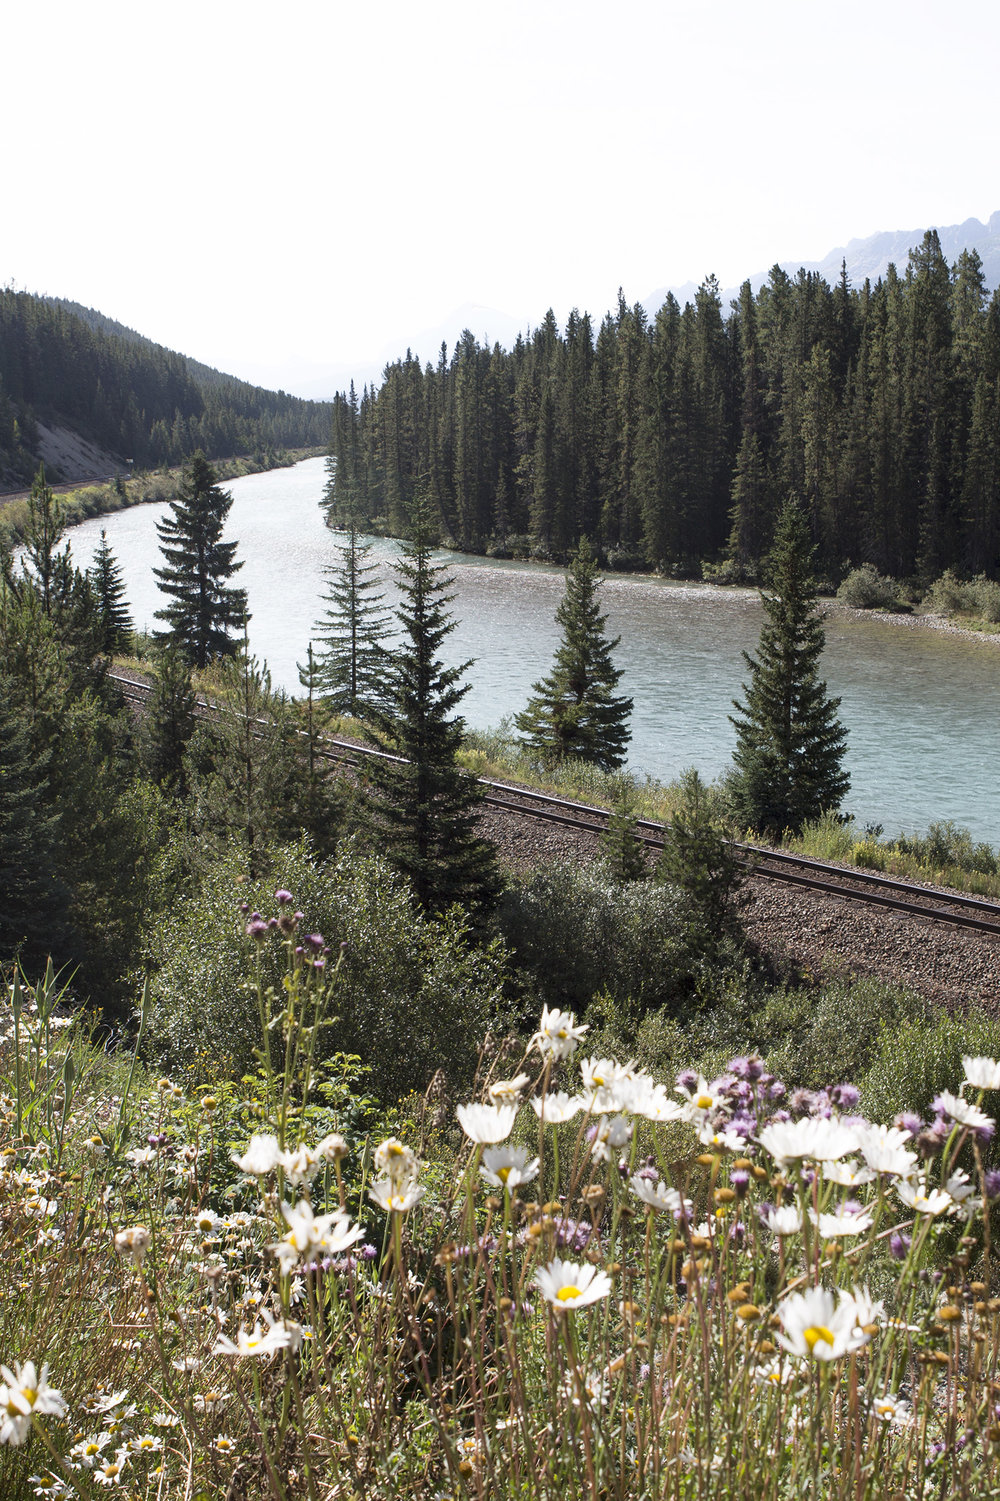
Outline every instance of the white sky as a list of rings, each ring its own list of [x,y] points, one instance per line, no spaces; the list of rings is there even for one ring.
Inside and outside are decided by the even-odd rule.
[[[816,260],[854,236],[987,217],[998,208],[1000,4],[971,0],[950,10],[931,0],[766,0],[574,0],[291,0],[90,1],[34,0],[5,8],[0,121],[6,164],[0,196],[0,281],[92,304],[157,341],[237,374],[279,385],[305,365],[370,365],[470,301],[537,323],[550,304],[561,320],[574,304],[600,318],[623,288],[629,302],[715,271],[725,287],[781,259]]]

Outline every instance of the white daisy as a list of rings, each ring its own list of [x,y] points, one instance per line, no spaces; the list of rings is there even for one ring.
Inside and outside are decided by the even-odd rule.
[[[607,1273],[588,1263],[576,1263],[557,1259],[537,1271],[533,1280],[544,1298],[556,1308],[573,1309],[593,1304],[610,1295],[612,1288],[611,1280]]]
[[[571,1056],[589,1028],[589,1024],[577,1025],[574,1014],[545,1006],[543,1010],[539,1029],[533,1039],[543,1057],[556,1061]]]
[[[782,1167],[795,1160],[808,1159],[819,1162],[837,1160],[857,1150],[859,1144],[856,1130],[836,1120],[819,1117],[807,1117],[799,1120],[771,1123],[763,1128],[757,1138],[759,1143]]]
[[[971,1129],[978,1129],[993,1126],[995,1122],[977,1106],[947,1091],[941,1091],[937,1099],[943,1111],[955,1121]]]
[[[935,1216],[951,1209],[955,1203],[950,1194],[941,1189],[929,1189],[924,1179],[919,1179],[913,1182],[905,1179],[896,1185],[896,1191],[901,1200],[916,1213],[926,1214],[930,1216]]]
[[[493,1144],[505,1140],[512,1129],[517,1112],[517,1105],[493,1106],[478,1104],[458,1105],[456,1112],[460,1125],[471,1141],[478,1144]]]
[[[530,1102],[540,1121],[554,1125],[568,1121],[578,1114],[583,1107],[583,1100],[578,1096],[572,1096],[563,1091],[549,1092],[545,1097],[533,1097]]]
[[[767,1229],[776,1236],[781,1237],[802,1233],[802,1218],[799,1207],[792,1205],[777,1207],[768,1207],[760,1211],[760,1219]]]
[[[524,1090],[529,1082],[528,1074],[522,1073],[512,1079],[495,1081],[487,1090],[490,1100],[496,1105],[515,1105],[519,1103]]]
[[[859,1133],[859,1146],[866,1163],[875,1173],[904,1178],[911,1176],[917,1164],[917,1155],[905,1145],[911,1138],[909,1132],[899,1127],[876,1126],[868,1124]]]
[[[828,1240],[835,1240],[845,1237],[854,1236],[866,1233],[872,1226],[874,1219],[872,1213],[867,1210],[856,1213],[820,1213],[810,1210],[810,1218],[813,1225],[818,1227],[821,1237]]]
[[[827,1162],[822,1164],[822,1173],[825,1180],[846,1187],[859,1187],[873,1181],[876,1175],[875,1170],[867,1166],[863,1167],[852,1161],[841,1162]]]
[[[987,1090],[1000,1090],[1000,1062],[984,1056],[963,1056],[962,1062],[965,1073],[964,1083],[972,1087]]]
[[[682,1197],[678,1191],[659,1180],[654,1184],[638,1175],[630,1179],[630,1188],[637,1197],[652,1210],[659,1212],[668,1212],[677,1217],[689,1215],[693,1209],[692,1202]]]
[[[509,1191],[535,1178],[539,1170],[539,1157],[530,1158],[527,1148],[506,1146],[491,1146],[484,1150],[480,1172],[487,1182],[495,1186],[501,1186]]]
[[[279,1162],[280,1152],[277,1136],[271,1134],[255,1134],[251,1138],[245,1153],[241,1156],[234,1152],[229,1155],[242,1172],[251,1176],[262,1177],[275,1170]]]
[[[375,1180],[369,1187],[369,1197],[380,1207],[387,1212],[405,1213],[421,1199],[425,1192],[425,1188],[412,1182],[400,1184],[389,1178]]]
[[[847,1294],[836,1301],[832,1292],[817,1286],[803,1293],[793,1293],[782,1300],[776,1308],[783,1332],[777,1334],[778,1341],[788,1352],[799,1359],[829,1361],[836,1360],[861,1348],[869,1341],[858,1326],[855,1300]]]
[[[66,1404],[60,1392],[49,1385],[47,1363],[38,1374],[33,1360],[23,1364],[15,1363],[13,1371],[7,1365],[0,1365],[0,1375],[4,1379],[0,1389],[0,1445],[20,1446],[29,1437],[32,1415],[62,1416],[66,1411]]]

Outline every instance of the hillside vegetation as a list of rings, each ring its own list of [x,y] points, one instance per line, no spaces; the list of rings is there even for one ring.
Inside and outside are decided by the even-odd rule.
[[[326,404],[267,391],[185,358],[86,308],[6,289],[0,293],[0,487],[14,488],[33,477],[41,452],[40,425],[66,427],[90,443],[141,468],[180,463],[199,447],[212,459],[327,443],[331,408]],[[88,477],[53,472],[51,478]]]

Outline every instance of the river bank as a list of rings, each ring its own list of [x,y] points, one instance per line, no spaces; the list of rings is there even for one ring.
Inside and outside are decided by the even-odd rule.
[[[126,477],[121,474],[103,482],[86,479],[52,485],[53,493],[64,502],[66,527],[75,527],[88,520],[113,515],[140,505],[168,502],[177,500],[185,465],[143,472]],[[291,467],[307,459],[322,456],[326,450],[308,448],[281,451],[275,454],[235,456],[211,461],[220,483]],[[21,545],[26,537],[30,489],[0,496],[0,534],[13,546]]]

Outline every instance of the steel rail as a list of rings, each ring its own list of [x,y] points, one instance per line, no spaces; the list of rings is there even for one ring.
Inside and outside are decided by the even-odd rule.
[[[1000,904],[954,892],[947,892],[786,852],[734,841],[731,849],[750,874],[834,896],[1000,937]],[[607,809],[489,778],[480,778],[486,807],[517,816],[597,834],[605,830],[611,815]],[[391,753],[333,737],[324,737],[318,753],[323,759],[357,765],[366,757],[402,761]],[[636,820],[640,842],[650,849],[663,848],[663,825],[647,818]],[[127,697],[143,703],[153,691],[151,685],[114,673],[110,675]],[[201,710],[218,710],[209,697],[198,698]]]

